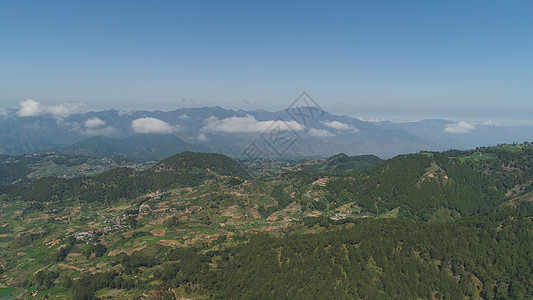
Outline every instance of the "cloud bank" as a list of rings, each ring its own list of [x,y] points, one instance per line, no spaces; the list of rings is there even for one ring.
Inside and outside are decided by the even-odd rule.
[[[488,121],[487,121],[483,124],[486,126],[500,126],[503,125],[499,122],[493,121],[494,120],[490,120]]]
[[[234,117],[226,118],[221,120],[215,117],[211,117],[205,120],[205,126],[200,130],[203,132],[218,133],[216,132],[237,133],[258,133],[276,129],[286,130],[303,131],[306,127],[295,121],[282,121],[278,120],[264,121],[257,121],[252,115],[248,115],[245,117]]]
[[[308,134],[315,137],[329,137],[334,136],[336,135],[324,129],[319,129],[311,128],[310,130],[309,128]]]
[[[472,124],[462,121],[461,122],[454,124],[449,124],[445,127],[444,131],[448,133],[457,134],[464,134],[469,133],[477,128]]]
[[[29,117],[41,115],[46,114],[53,115],[59,117],[67,117],[73,114],[80,112],[83,107],[84,109],[87,105],[81,102],[73,102],[50,106],[43,105],[37,101],[31,99],[27,99],[27,100],[19,102],[20,108],[16,115],[23,117]]]
[[[89,119],[85,121],[85,127],[89,128],[93,128],[102,126],[106,124],[106,122],[97,117],[96,117]]]
[[[351,125],[349,124],[344,123],[336,121],[326,121],[325,123],[324,121],[324,125],[330,128],[338,130],[351,130],[355,132],[358,132],[359,130]]]
[[[150,133],[161,134],[167,134],[175,132],[179,129],[177,126],[173,126],[168,123],[156,118],[144,117],[146,118],[140,118],[133,120],[131,126],[133,130],[137,133],[146,134]]]
[[[131,111],[123,110],[119,110],[118,112],[117,110],[117,115],[121,117],[122,116],[126,115],[127,116],[133,115],[133,112]]]
[[[361,121],[374,123],[378,123],[386,121],[385,119],[372,118],[368,118],[358,117],[356,118]]]
[[[197,137],[198,140],[202,141],[206,141],[207,139],[206,135],[204,133],[200,133]]]
[[[88,135],[97,136],[99,135],[104,136],[108,136],[112,135],[117,131],[112,126],[108,126],[104,127],[106,123],[106,122],[97,117],[95,117],[85,121],[84,125],[86,129],[83,132]]]

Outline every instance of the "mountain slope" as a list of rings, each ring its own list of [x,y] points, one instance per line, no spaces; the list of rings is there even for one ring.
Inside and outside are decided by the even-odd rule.
[[[39,179],[27,186],[18,188],[7,194],[11,197],[22,197],[28,201],[44,202],[49,201],[57,201],[61,203],[69,203],[80,201],[87,203],[96,202],[106,205],[111,205],[123,199],[132,199],[145,193],[161,191],[171,188],[196,186],[208,179],[216,176],[247,177],[248,173],[239,163],[224,155],[218,154],[184,152],[165,159],[152,168],[142,171],[135,171],[134,169],[125,167],[113,169],[96,175],[97,176],[67,179],[55,177],[48,177]]]
[[[134,160],[140,161],[155,160],[159,160],[174,154],[186,151],[208,152],[210,148],[200,145],[195,145],[185,142],[175,135],[137,135],[121,139],[105,137],[93,137],[74,144],[57,149],[56,152],[64,154],[79,155],[102,157],[111,157],[122,156]]]
[[[49,176],[58,176],[68,178],[84,176],[101,172],[122,166],[141,166],[121,157],[111,158],[92,158],[84,156],[74,155],[59,155],[55,153],[39,154],[13,156],[6,156],[0,155],[0,185],[5,184],[27,184],[37,179]]]
[[[304,161],[298,166],[303,170],[310,173],[322,173],[336,175],[346,174],[348,172],[358,172],[372,167],[384,161],[377,156],[371,155],[349,156],[343,153],[341,153],[325,159]]]
[[[244,168],[244,167],[234,160],[222,154],[210,153],[202,153],[185,152],[174,155],[163,160],[154,167],[155,170],[163,171],[189,172],[195,169],[212,171],[223,176],[244,177],[244,178],[248,177],[248,173]]]
[[[428,220],[443,212],[464,216],[493,211],[510,199],[533,189],[533,149],[530,143],[518,145],[504,145],[496,147],[480,148],[468,151],[449,151],[441,153],[428,153],[401,155],[380,164],[353,179],[348,177],[329,181],[326,188],[331,196],[331,200],[340,204],[353,201],[366,210],[374,214],[379,214],[399,208],[399,213],[419,219]]]
[[[465,149],[505,142],[509,143],[533,140],[532,126],[507,126],[460,123],[448,120],[425,120],[407,123],[377,122],[368,122],[352,117],[320,112],[301,118],[297,108],[272,112],[257,110],[246,111],[225,109],[220,107],[204,107],[200,108],[183,108],[171,111],[124,111],[110,110],[77,114],[62,118],[48,115],[29,117],[19,117],[14,110],[9,110],[7,115],[0,116],[0,153],[14,155],[64,147],[94,137],[106,137],[118,140],[90,139],[69,149],[76,153],[92,156],[107,155],[125,155],[134,160],[157,160],[181,151],[215,152],[246,159],[245,150],[252,144],[257,145],[267,154],[276,159],[280,158],[279,153],[283,153],[282,159],[301,159],[307,157],[328,157],[342,152],[350,156],[371,154],[384,158],[389,158],[399,154],[414,153],[421,151],[441,151],[453,148]],[[289,124],[291,129],[286,137],[297,140],[287,149],[274,145],[269,131]],[[172,142],[169,136],[167,141],[160,135],[171,135],[181,139],[183,145],[176,139]],[[141,126],[132,126],[135,120],[141,120]],[[164,145],[159,149],[152,149],[159,144]],[[134,137],[140,138],[138,142],[129,139]]]
[[[31,117],[19,117],[13,112],[8,116],[0,117],[0,151],[10,154],[17,154],[58,148],[77,143],[64,149],[65,153],[81,154],[91,156],[103,156],[122,155],[134,160],[159,159],[182,151],[217,152],[245,159],[244,151],[253,143],[262,143],[260,147],[274,158],[279,158],[278,153],[283,153],[285,158],[299,159],[311,156],[330,156],[343,152],[351,155],[372,154],[386,157],[432,148],[432,143],[400,128],[388,127],[377,123],[365,122],[354,118],[323,113],[306,120],[294,120],[294,111],[290,114],[284,110],[276,112],[258,111],[229,110],[218,107],[186,108],[171,111],[139,111],[125,112],[112,110],[73,115],[63,118],[59,118],[46,115]],[[296,129],[290,133],[297,141],[287,149],[275,149],[273,141],[267,141],[273,126],[288,124]],[[169,137],[161,138],[162,133],[170,133],[180,139],[184,144],[177,140],[171,141]],[[145,120],[141,128],[132,126],[135,120]],[[165,126],[164,131],[158,131],[158,126]],[[162,145],[153,150],[153,145]],[[135,137],[141,140],[130,140]]]

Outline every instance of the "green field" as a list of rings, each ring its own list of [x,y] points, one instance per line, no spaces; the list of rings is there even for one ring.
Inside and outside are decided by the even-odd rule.
[[[0,288],[0,300],[4,300],[13,299],[18,293],[17,294],[17,289],[13,287],[9,287],[7,288]]]

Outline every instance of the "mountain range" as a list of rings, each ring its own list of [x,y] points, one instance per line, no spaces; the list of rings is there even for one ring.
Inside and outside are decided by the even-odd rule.
[[[498,144],[533,140],[533,126],[502,126],[495,124],[477,124],[436,119],[402,123],[394,123],[389,121],[371,122],[348,116],[330,114],[317,107],[299,107],[273,112],[261,110],[234,110],[218,107],[184,108],[171,111],[148,111],[144,110],[130,111],[108,110],[67,115],[42,114],[26,116],[13,109],[7,111],[0,116],[0,154],[16,155],[25,153],[48,152],[93,156],[123,156],[137,161],[158,160],[183,151],[208,152],[222,153],[240,159],[274,158],[297,159],[304,157],[327,157],[340,153],[351,155],[372,154],[383,158],[387,158],[400,154],[432,150],[465,149]]]

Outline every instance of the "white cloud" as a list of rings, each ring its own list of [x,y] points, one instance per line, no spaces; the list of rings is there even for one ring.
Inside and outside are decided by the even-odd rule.
[[[3,107],[0,107],[0,116],[7,116],[9,113],[8,109]]]
[[[351,125],[344,123],[336,121],[329,121],[325,122],[324,121],[324,125],[331,128],[339,130],[348,130],[353,128]]]
[[[369,118],[358,117],[357,119],[361,121],[367,122],[378,123],[386,121],[385,119]]]
[[[395,124],[399,124],[416,123],[422,121],[421,119],[404,119],[396,121],[391,121]]]
[[[56,125],[61,128],[68,131],[74,132],[78,132],[85,135],[94,136],[111,136],[116,133],[116,129],[111,126],[104,126],[106,122],[96,117],[84,121],[86,122],[81,123],[74,121],[68,121],[64,119],[60,118],[56,118]]]
[[[45,107],[47,112],[50,114],[61,117],[67,117],[73,114],[77,113],[83,108],[87,106],[86,104],[79,102],[75,102],[77,103],[64,103],[59,105],[53,106],[49,106]]]
[[[89,119],[85,121],[85,127],[89,128],[93,128],[100,127],[106,124],[106,122],[97,117],[96,117]]]
[[[336,135],[328,131],[323,129],[318,129],[312,128],[308,130],[309,135],[316,137],[329,137],[334,136]]]
[[[133,130],[137,133],[143,133],[141,134],[152,133],[163,134],[175,132],[179,129],[177,126],[173,126],[168,123],[158,119],[146,117],[147,118],[140,118],[133,120],[131,126]]]
[[[257,104],[258,103],[254,100],[249,99],[245,99],[243,100],[246,104],[253,105]]]
[[[324,125],[333,129],[340,130],[351,130],[355,132],[359,132],[360,131],[356,128],[349,124],[344,123],[336,121],[327,121],[323,123],[325,124]]]
[[[257,121],[252,115],[248,115],[245,117],[232,117],[221,120],[215,117],[206,118],[205,125],[200,131],[207,132],[212,132],[245,133],[264,132],[270,130],[288,130],[301,131],[306,130],[304,126],[295,121],[283,121],[279,120],[263,121]]]
[[[120,110],[118,112],[117,110],[117,115],[120,116],[128,115],[132,115],[133,113],[132,111]]]
[[[503,125],[501,123],[490,120],[486,122],[485,121],[484,125],[489,126],[499,126]]]
[[[197,137],[198,140],[202,141],[206,141],[207,139],[206,135],[202,133],[200,133]]]
[[[35,116],[43,114],[48,114],[60,117],[67,117],[71,115],[79,112],[82,108],[86,107],[86,103],[78,102],[64,103],[57,105],[49,106],[45,106],[36,101],[31,99],[26,99],[28,100],[18,102],[21,107],[17,113],[18,116],[23,117],[28,117]]]
[[[23,117],[34,116],[38,115],[42,113],[42,108],[39,102],[35,101],[31,99],[28,99],[24,101],[20,101],[19,104],[21,108],[17,113],[19,116]]]
[[[469,133],[477,128],[472,124],[462,121],[461,122],[454,124],[447,124],[444,130],[444,131],[448,133],[459,134],[464,134]]]
[[[179,116],[179,119],[184,120],[190,119],[188,118],[190,117],[186,114],[183,114]]]

